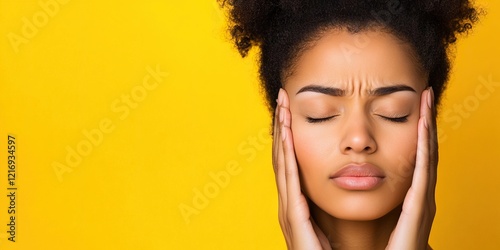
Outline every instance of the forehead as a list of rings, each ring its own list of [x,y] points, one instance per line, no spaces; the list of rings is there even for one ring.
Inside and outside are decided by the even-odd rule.
[[[313,41],[299,56],[295,62],[291,72],[284,81],[288,88],[297,85],[329,83],[340,84],[360,85],[370,83],[370,85],[384,84],[386,82],[395,82],[413,85],[418,89],[423,89],[426,84],[426,75],[422,72],[411,47],[391,34],[379,29],[373,29],[352,33],[344,29],[337,28],[323,31],[317,40]]]

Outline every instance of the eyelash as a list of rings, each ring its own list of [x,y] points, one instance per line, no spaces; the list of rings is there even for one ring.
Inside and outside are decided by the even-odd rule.
[[[408,119],[409,115],[407,115],[399,117],[389,117],[378,115],[382,118],[389,121],[397,123],[404,123],[408,121]]]
[[[409,114],[401,117],[389,117],[378,115],[382,118],[388,121],[396,123],[404,123],[408,121]],[[331,116],[329,117],[321,118],[317,118],[307,117],[307,122],[310,123],[320,123],[325,122],[337,116]]]
[[[317,118],[307,117],[307,122],[310,123],[318,123],[325,122],[337,116],[331,116],[329,117],[321,118]]]

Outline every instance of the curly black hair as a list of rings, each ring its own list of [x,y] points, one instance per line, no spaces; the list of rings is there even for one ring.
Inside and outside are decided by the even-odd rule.
[[[230,35],[242,57],[246,56],[251,48],[255,46],[260,47],[259,70],[263,90],[265,91],[268,108],[273,112],[277,104],[276,99],[287,71],[291,69],[295,61],[306,46],[317,38],[320,31],[333,27],[347,28],[349,32],[355,33],[371,27],[381,27],[410,45],[413,49],[412,53],[416,55],[421,67],[428,76],[428,82],[433,88],[437,105],[449,79],[450,65],[450,45],[456,42],[458,35],[468,32],[484,11],[475,7],[470,0],[308,0],[218,0],[219,4],[228,11],[230,24],[229,31]]]

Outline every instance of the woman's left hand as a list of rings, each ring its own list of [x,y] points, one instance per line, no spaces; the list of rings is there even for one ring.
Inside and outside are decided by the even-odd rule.
[[[438,148],[434,99],[432,88],[428,88],[422,92],[420,111],[420,117],[418,125],[418,138],[415,168],[411,186],[408,191],[403,204],[402,211],[397,224],[391,235],[387,249],[392,249],[396,250],[405,249],[418,250],[425,249],[429,249],[428,241],[436,210],[435,193],[438,158]]]

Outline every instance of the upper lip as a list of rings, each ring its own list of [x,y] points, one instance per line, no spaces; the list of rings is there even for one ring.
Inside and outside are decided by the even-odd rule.
[[[368,163],[356,164],[351,163],[343,167],[339,170],[330,176],[331,179],[341,177],[375,177],[384,178],[385,176],[382,170],[374,165]]]

